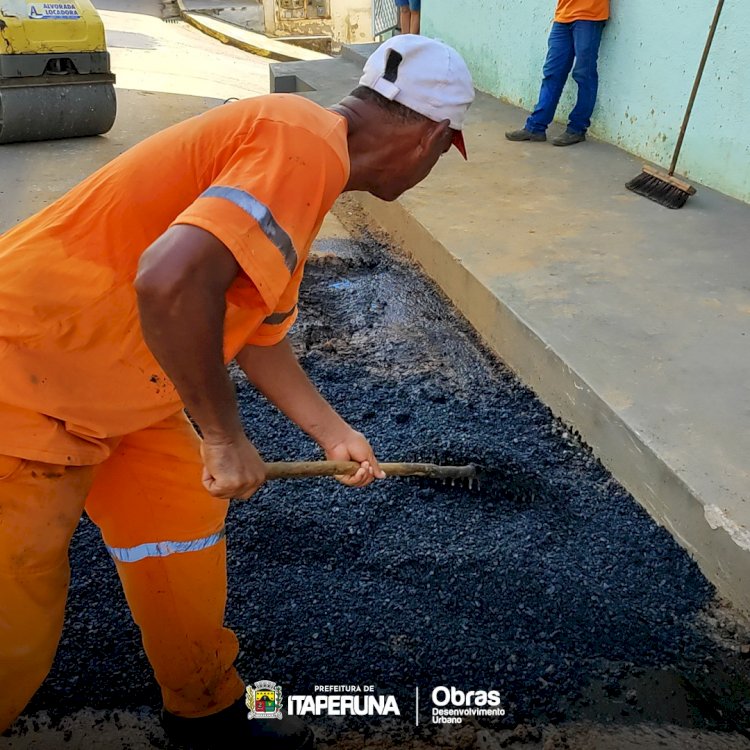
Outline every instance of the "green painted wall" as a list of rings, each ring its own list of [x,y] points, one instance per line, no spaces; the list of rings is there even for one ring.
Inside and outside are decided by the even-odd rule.
[[[666,167],[669,163],[715,7],[715,0],[611,0],[612,18],[605,29],[600,54],[600,90],[591,130],[592,134]],[[677,171],[689,178],[750,203],[750,0],[726,0],[720,23],[690,123]],[[422,11],[422,32],[447,42],[463,54],[473,74],[477,88],[526,109],[532,108],[537,98],[555,0],[477,0],[459,4],[452,0],[427,0]],[[563,123],[573,104],[576,84],[570,80],[558,110],[558,119]]]

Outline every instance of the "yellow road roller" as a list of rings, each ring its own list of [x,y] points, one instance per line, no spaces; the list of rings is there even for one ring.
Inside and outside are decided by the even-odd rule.
[[[0,143],[44,140],[96,135],[106,132],[112,127],[116,114],[115,76],[111,72],[102,21],[91,2],[84,0],[65,2],[35,2],[31,0],[0,0]]]

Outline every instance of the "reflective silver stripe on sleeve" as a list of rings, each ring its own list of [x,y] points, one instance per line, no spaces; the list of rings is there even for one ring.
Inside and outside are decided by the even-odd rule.
[[[128,563],[137,562],[149,557],[165,557],[173,554],[180,553],[199,551],[215,545],[223,539],[226,533],[223,527],[219,532],[203,538],[187,541],[164,541],[137,545],[133,547],[121,548],[107,546],[108,553],[117,561]]]
[[[237,188],[218,186],[212,186],[202,193],[200,197],[216,197],[228,200],[241,208],[256,221],[270,242],[281,252],[287,269],[292,273],[296,269],[298,257],[290,237],[277,222],[267,207],[247,192]]]
[[[283,322],[293,315],[297,308],[297,304],[289,310],[285,312],[276,312],[270,315],[263,320],[263,324],[270,325],[277,325]]]

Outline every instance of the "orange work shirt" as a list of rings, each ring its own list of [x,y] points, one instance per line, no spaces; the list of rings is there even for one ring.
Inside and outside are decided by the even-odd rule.
[[[191,224],[214,234],[233,254],[243,271],[228,290],[224,335],[224,357],[228,363],[245,344],[272,345],[283,339],[296,316],[297,296],[307,254],[325,216],[349,179],[346,119],[300,96],[275,94],[223,105],[158,133],[119,156],[48,207],[0,236],[0,454],[71,465],[96,464],[107,458],[118,437],[160,421],[183,408],[179,396],[146,345],[141,331],[133,282],[141,254],[172,224]],[[203,352],[194,351],[197,365]]]
[[[609,16],[609,0],[558,0],[554,21],[561,23],[568,23],[579,20],[598,21],[608,20]]]

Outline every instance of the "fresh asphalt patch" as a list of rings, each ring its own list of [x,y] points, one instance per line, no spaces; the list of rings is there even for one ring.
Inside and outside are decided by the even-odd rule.
[[[329,479],[268,482],[249,503],[233,502],[228,519],[229,593],[227,620],[242,644],[237,666],[248,683],[267,678],[281,684],[286,695],[313,692],[316,685],[372,685],[399,698],[402,730],[413,726],[415,687],[425,696],[423,721],[429,722],[429,692],[440,684],[466,690],[499,689],[508,715],[496,727],[577,719],[661,721],[708,730],[736,730],[750,714],[750,694],[742,677],[738,643],[747,635],[732,619],[717,615],[714,592],[691,559],[612,478],[582,442],[478,342],[472,330],[414,266],[367,236],[362,241],[330,240],[308,264],[293,341],[304,368],[338,410],[370,439],[380,459],[478,463],[495,470],[477,491],[415,479],[386,479],[361,490],[350,490]],[[111,563],[93,524],[83,519],[71,546],[73,576],[65,629],[53,670],[26,713],[45,710],[55,721],[80,709],[158,710],[159,696]],[[322,458],[319,448],[237,376],[239,400],[247,432],[267,461]],[[370,717],[354,720],[364,727],[379,721]],[[710,676],[721,673],[721,686]]]

